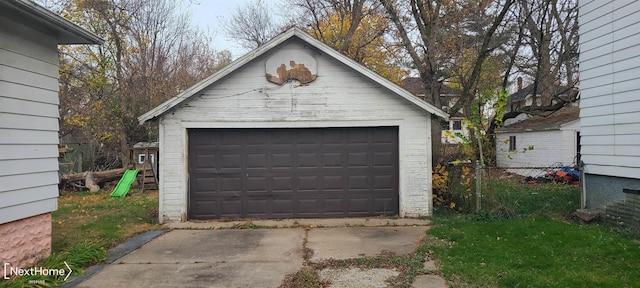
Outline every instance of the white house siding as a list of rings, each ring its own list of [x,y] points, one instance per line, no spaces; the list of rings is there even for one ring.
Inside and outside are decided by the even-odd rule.
[[[271,51],[307,49],[317,60],[318,77],[315,81],[302,86],[295,81],[286,83],[282,86],[267,82],[265,76],[265,60],[270,55],[263,55],[216,82],[193,100],[160,118],[160,221],[167,222],[186,220],[188,186],[187,163],[187,128],[276,128],[399,126],[400,175],[399,182],[401,216],[431,215],[431,163],[430,114],[389,91],[330,57],[296,40],[285,42]]]
[[[560,131],[561,130],[562,143],[561,141],[561,150],[562,155],[561,160],[563,165],[574,165],[579,164],[576,157],[577,155],[578,135],[577,134],[580,130],[580,119],[561,125]]]
[[[549,130],[547,131],[513,132],[500,132],[498,135],[496,153],[497,165],[504,168],[511,167],[523,168],[524,167],[546,167],[571,164],[562,162],[566,157],[558,155],[563,153],[562,136],[562,131],[558,130]],[[540,176],[543,170],[525,169],[513,169],[511,172],[527,176]],[[516,136],[516,145],[517,151],[509,151],[509,142],[510,136]],[[523,149],[532,146],[534,148],[523,153]]]
[[[57,148],[58,140],[58,73],[57,40],[47,35],[9,21],[5,18],[0,18],[0,81],[0,224],[53,211],[57,208],[58,158]]]
[[[585,164],[587,199],[587,206],[595,207],[603,205],[612,200],[623,198],[622,188],[640,189],[640,108],[640,26],[640,1],[580,1],[580,49],[581,131],[582,159]],[[598,186],[598,181],[608,181],[612,183]],[[624,187],[614,184],[625,182]],[[615,181],[623,178],[628,178],[623,181]],[[609,187],[604,190],[596,187]]]

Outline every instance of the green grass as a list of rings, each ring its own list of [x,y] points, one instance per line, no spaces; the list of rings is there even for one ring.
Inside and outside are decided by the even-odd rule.
[[[491,180],[484,184],[482,190],[482,206],[483,210],[494,214],[508,218],[512,217],[535,216],[564,217],[579,208],[580,198],[580,186],[571,185],[567,185],[559,183],[531,184],[521,184],[515,181],[501,181]]]
[[[484,221],[475,221],[468,217],[459,217],[451,219],[436,220],[436,225],[429,230],[428,234],[438,239],[431,239],[428,244],[440,266],[443,274],[451,283],[453,287],[635,287],[640,281],[640,244],[636,241],[624,237],[598,226],[587,226],[546,218],[527,218]]]
[[[615,229],[597,224],[585,225],[569,220],[569,214],[579,208],[580,187],[554,183],[530,185],[511,180],[495,181],[483,183],[482,212],[467,215],[438,212],[433,218],[433,226],[428,232],[423,248],[432,251],[443,275],[452,287],[638,287],[640,282],[640,242],[618,233]]]
[[[65,263],[73,270],[72,275],[82,274],[84,268],[106,259],[107,253],[105,249],[96,244],[92,244],[80,243],[64,251],[57,252],[53,252],[51,256],[43,260],[36,266],[50,269],[50,268],[67,270]],[[9,287],[13,288],[24,287],[52,287],[64,284],[67,275],[48,276],[38,275],[29,275],[4,281],[0,281],[0,287]]]
[[[67,193],[60,196],[58,210],[53,212],[53,220],[52,247],[53,251],[60,251],[81,243],[97,244],[108,249],[139,233],[160,228],[157,223],[158,191],[152,191],[141,193],[133,189],[126,198],[110,198],[108,192],[102,191],[95,193],[84,192],[78,193]]]
[[[157,221],[158,191],[150,191],[141,193],[133,189],[126,198],[110,198],[108,192],[102,191],[95,193],[84,192],[72,193],[62,193],[58,199],[58,209],[52,213],[52,255],[34,266],[39,267],[61,269],[66,267],[64,261],[74,270],[73,275],[81,274],[84,268],[106,259],[108,249],[139,233],[161,228]],[[25,276],[5,281],[0,281],[0,287],[49,287],[64,284],[64,277],[34,276]]]

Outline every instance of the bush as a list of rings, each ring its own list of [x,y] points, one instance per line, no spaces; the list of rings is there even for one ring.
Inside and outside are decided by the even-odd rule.
[[[473,178],[472,170],[470,166],[464,164],[454,165],[449,165],[437,164],[433,171],[432,177],[433,189],[433,204],[435,208],[440,208],[444,210],[454,211],[467,213],[471,212],[473,196],[472,186],[474,182]]]

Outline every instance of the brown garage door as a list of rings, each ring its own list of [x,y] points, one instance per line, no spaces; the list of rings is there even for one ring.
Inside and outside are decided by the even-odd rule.
[[[398,213],[398,127],[368,127],[362,128],[251,129],[189,129],[189,218],[194,219],[233,218],[347,217],[382,215],[394,215]]]

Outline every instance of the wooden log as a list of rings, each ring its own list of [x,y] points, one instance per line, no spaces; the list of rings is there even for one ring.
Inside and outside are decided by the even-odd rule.
[[[89,190],[91,192],[96,192],[100,190],[100,187],[96,182],[93,177],[94,173],[87,173],[85,180],[85,185]]]
[[[82,182],[85,184],[83,186],[88,189],[92,192],[96,192],[101,188],[100,185],[106,182],[114,181],[120,179],[123,175],[126,170],[125,168],[115,169],[95,172],[89,171],[79,173],[75,173],[63,174],[60,179],[60,183],[67,183]]]

